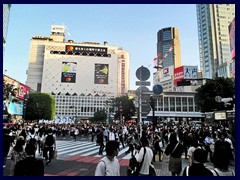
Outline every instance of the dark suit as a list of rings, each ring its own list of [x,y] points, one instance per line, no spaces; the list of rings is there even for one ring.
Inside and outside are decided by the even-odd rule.
[[[28,157],[23,160],[19,161],[18,161],[15,167],[14,177],[15,176],[44,176],[44,165],[43,161],[34,157]]]

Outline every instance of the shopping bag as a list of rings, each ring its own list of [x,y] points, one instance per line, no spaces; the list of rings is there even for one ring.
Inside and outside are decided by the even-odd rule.
[[[53,150],[53,155],[52,159],[55,159],[53,160],[57,159],[57,150],[55,150],[57,149]]]

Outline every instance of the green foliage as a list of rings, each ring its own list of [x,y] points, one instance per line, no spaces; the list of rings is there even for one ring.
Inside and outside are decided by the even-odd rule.
[[[94,122],[92,121],[101,122],[105,122],[107,117],[107,114],[105,109],[100,109],[102,110],[98,110],[98,111],[94,113],[94,117],[89,120],[91,121]]]
[[[223,102],[220,103],[216,102],[215,97],[218,96],[225,98],[233,97],[233,96],[235,93],[235,83],[233,79],[229,78],[225,78],[221,77],[222,78],[217,78],[213,80],[207,80],[207,82],[202,86],[196,90],[197,92],[196,96],[195,94],[197,108],[198,107],[201,111],[202,112],[211,112],[215,110],[229,110],[233,108],[233,105],[225,107]]]
[[[25,119],[28,120],[34,120],[43,119],[52,120],[55,116],[56,107],[55,106],[55,99],[50,95],[46,93],[42,93],[36,92],[38,93],[33,93],[29,94],[29,97],[26,102],[26,106]]]
[[[121,113],[124,118],[125,116],[125,120],[130,120],[132,116],[134,116],[136,112],[136,109],[134,104],[133,99],[129,99],[129,97],[127,96],[119,96],[121,97],[116,97],[113,101],[113,109],[116,109],[115,113],[115,117],[116,119],[120,119],[120,115]]]

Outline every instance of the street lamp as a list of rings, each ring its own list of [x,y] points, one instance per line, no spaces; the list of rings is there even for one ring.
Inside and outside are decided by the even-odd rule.
[[[106,120],[107,124],[110,120],[110,109],[112,102],[109,98],[107,101],[106,99],[106,105],[105,105],[107,109],[107,122]]]
[[[23,125],[24,127],[26,113],[26,107],[27,101],[29,97],[29,95],[27,92],[24,96],[23,109],[24,110],[23,115]]]
[[[75,106],[69,106],[69,108],[75,108],[75,125],[77,122],[77,107]]]

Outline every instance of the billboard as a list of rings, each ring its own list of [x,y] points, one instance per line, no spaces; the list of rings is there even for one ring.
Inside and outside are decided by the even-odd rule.
[[[109,66],[108,64],[95,64],[95,74],[94,83],[97,84],[108,84],[108,80]]]
[[[232,22],[230,24],[228,28],[229,30],[229,37],[230,45],[231,57],[232,59],[235,58],[235,17]]]
[[[65,33],[65,26],[57,25],[52,25],[51,28],[51,32],[58,33]]]
[[[196,66],[183,66],[184,68],[184,79],[197,79],[198,67]]]
[[[160,82],[161,82],[165,81],[170,80],[172,79],[173,71],[173,66],[168,66],[170,67],[166,67],[161,70],[161,77]]]
[[[181,81],[184,77],[184,67],[182,66],[179,67],[174,69],[174,85],[176,86],[178,81]]]
[[[11,84],[13,87],[14,97],[22,99],[24,99],[24,96],[27,92],[29,95],[30,91],[30,87],[27,86],[5,75],[4,76],[4,80],[5,84]]]
[[[21,104],[10,102],[8,105],[8,113],[12,115],[23,115],[23,105]]]
[[[76,74],[77,62],[62,62],[62,71],[61,82],[64,83],[75,83],[76,81]]]
[[[98,47],[84,46],[80,46],[66,45],[66,52],[71,51],[75,53],[75,52],[82,53],[94,53],[107,54],[107,48],[105,47]]]
[[[22,99],[24,99],[24,95],[27,94],[31,93],[30,92],[30,87],[27,86],[20,83],[19,86],[19,96],[18,97]]]

